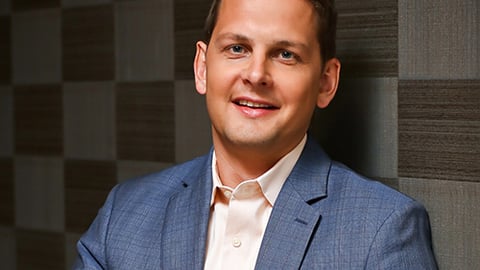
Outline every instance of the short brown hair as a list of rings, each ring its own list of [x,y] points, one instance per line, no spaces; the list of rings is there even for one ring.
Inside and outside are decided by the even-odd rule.
[[[317,37],[320,47],[322,62],[326,62],[330,59],[335,57],[336,53],[336,35],[337,13],[334,4],[334,0],[309,0],[315,9],[318,16]],[[221,3],[221,0],[213,0],[210,10],[205,22],[205,26],[206,42],[209,42],[217,21],[219,7]]]

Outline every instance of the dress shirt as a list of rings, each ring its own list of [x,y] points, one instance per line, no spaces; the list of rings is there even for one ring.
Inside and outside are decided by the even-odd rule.
[[[285,181],[295,165],[306,143],[306,134],[301,142],[291,151],[281,159],[269,170],[257,178],[243,181],[234,189],[223,185],[218,175],[215,152],[212,158],[212,169],[213,189],[212,193],[205,265],[204,270],[215,270],[226,269],[233,270],[237,269],[241,270],[254,269],[263,236],[275,201]]]

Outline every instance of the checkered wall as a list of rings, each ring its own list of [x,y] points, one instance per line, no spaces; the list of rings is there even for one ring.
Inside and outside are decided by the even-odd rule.
[[[161,169],[206,152],[211,146],[209,124],[202,97],[195,93],[192,72],[194,42],[201,37],[203,21],[209,5],[208,0],[53,0],[43,1],[21,0],[0,0],[0,259],[3,269],[69,269],[75,255],[75,243],[91,221],[113,185],[132,177]],[[315,114],[310,133],[319,139],[331,155],[365,174],[382,181],[422,201],[428,208],[432,223],[435,250],[442,269],[479,269],[480,238],[478,209],[480,205],[480,97],[479,9],[477,1],[336,0],[339,11],[338,49],[343,68],[339,92],[331,107]]]

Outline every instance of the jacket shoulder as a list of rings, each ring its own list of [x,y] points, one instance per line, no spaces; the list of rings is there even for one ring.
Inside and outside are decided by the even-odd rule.
[[[328,186],[328,200],[337,201],[348,202],[345,210],[349,210],[357,215],[368,216],[369,218],[368,222],[379,223],[377,226],[385,220],[389,216],[397,212],[401,212],[406,209],[413,208],[425,212],[424,207],[417,201],[405,194],[389,186],[361,175],[350,169],[344,165],[336,162],[332,162],[331,170],[329,175]]]
[[[123,198],[139,197],[142,201],[152,196],[157,200],[163,197],[168,198],[172,196],[184,187],[199,178],[195,176],[200,172],[205,171],[209,158],[208,154],[189,161],[165,169],[161,171],[133,178],[117,185],[114,190],[116,197]]]

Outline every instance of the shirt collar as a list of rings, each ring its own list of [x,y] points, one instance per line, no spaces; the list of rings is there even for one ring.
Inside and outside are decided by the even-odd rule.
[[[298,160],[306,143],[307,135],[305,135],[299,144],[292,150],[283,157],[271,168],[265,173],[254,179],[250,179],[245,181],[258,181],[264,195],[270,204],[273,206],[277,198],[284,183]],[[211,201],[210,205],[213,205],[216,193],[218,189],[217,188],[223,186],[217,171],[215,150],[212,157],[212,171],[213,187]]]

